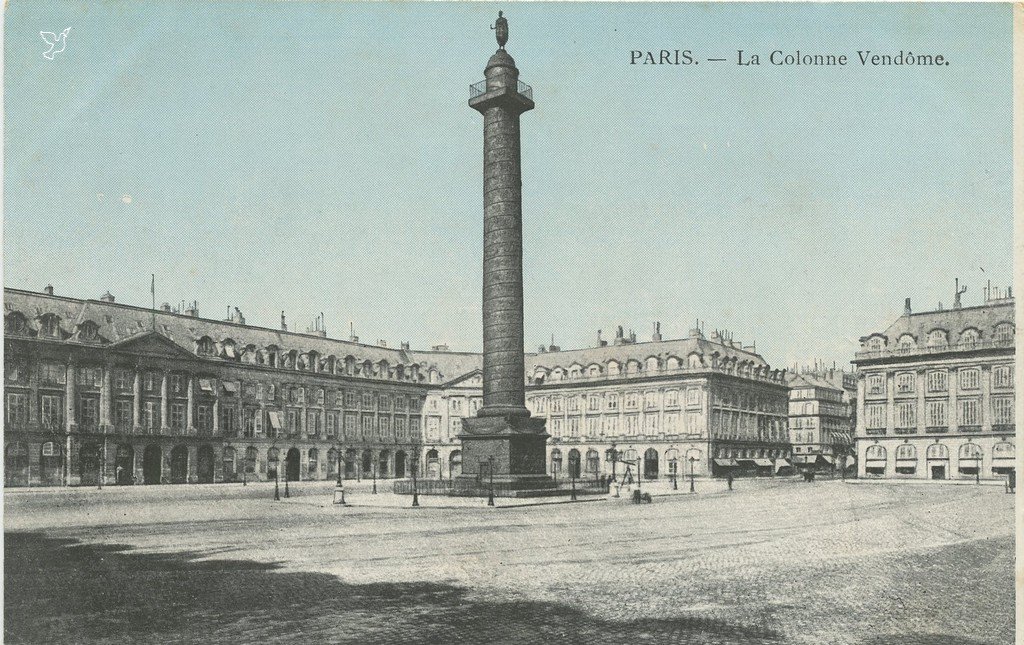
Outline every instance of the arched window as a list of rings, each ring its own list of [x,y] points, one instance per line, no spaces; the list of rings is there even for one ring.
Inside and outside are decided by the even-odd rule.
[[[887,457],[886,449],[882,446],[878,445],[871,445],[866,449],[865,456],[865,461],[885,461]]]
[[[962,460],[979,460],[982,456],[982,452],[981,448],[978,444],[970,443],[962,444],[959,450],[959,458]]]
[[[676,370],[681,367],[681,363],[679,358],[674,356],[670,356],[666,362],[666,369],[671,370]]]
[[[640,362],[634,359],[632,359],[627,362],[626,366],[626,370],[627,374],[636,374],[640,372],[641,366]]]
[[[591,364],[587,370],[587,375],[590,377],[596,377],[600,376],[601,372],[601,367],[596,364]]]
[[[974,346],[980,341],[980,331],[974,328],[967,328],[960,333],[960,344],[967,346]]]
[[[578,365],[579,364],[575,364],[569,367],[569,378],[576,379],[582,377],[582,366]]]
[[[869,351],[882,351],[885,347],[885,339],[880,336],[872,336],[867,342]]]
[[[934,329],[928,333],[928,346],[933,347],[940,347],[948,344],[948,336],[946,331],[941,329]]]
[[[941,460],[948,459],[949,455],[948,448],[942,444],[932,444],[927,447],[926,454],[926,458],[930,460]]]
[[[994,445],[992,449],[992,455],[994,459],[1015,459],[1015,447],[1013,443],[1007,442],[1001,442]]]
[[[222,465],[223,479],[226,481],[234,481],[236,474],[236,467],[235,463],[236,459],[236,453],[233,447],[228,446],[223,448],[222,455]]]
[[[902,444],[896,447],[895,455],[896,461],[916,461],[917,457],[916,447],[912,444]]]
[[[209,336],[203,336],[197,341],[196,354],[202,356],[213,356],[216,352],[216,347],[214,342]]]
[[[54,314],[45,314],[40,319],[40,325],[39,334],[42,336],[52,338],[57,338],[60,334],[60,318]]]
[[[607,373],[611,376],[615,376],[620,374],[620,364],[616,361],[612,360],[607,362]]]
[[[904,334],[899,337],[898,342],[898,348],[901,350],[907,350],[912,349],[916,346],[916,342],[913,336],[909,334]]]
[[[651,356],[646,359],[646,364],[645,369],[650,372],[654,372],[659,371],[660,367],[660,362],[657,357]]]
[[[1007,323],[1001,323],[995,327],[994,338],[997,342],[1012,342],[1014,337],[1014,325],[1011,323],[1005,322]]]
[[[9,314],[5,318],[5,331],[9,334],[23,334],[27,332],[27,321],[24,315],[20,312],[15,311]]]
[[[551,472],[552,476],[557,476],[562,470],[562,455],[559,449],[556,448],[551,451]]]
[[[697,368],[701,367],[702,363],[702,359],[699,353],[694,352],[688,355],[687,359],[689,368]]]
[[[314,448],[310,448],[308,451],[308,473],[310,477],[314,477],[317,471],[318,467],[318,460],[319,454],[318,449]]]

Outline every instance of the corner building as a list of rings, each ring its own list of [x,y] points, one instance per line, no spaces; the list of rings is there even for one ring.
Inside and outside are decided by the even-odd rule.
[[[854,362],[858,367],[856,450],[860,477],[948,480],[953,479],[1004,479],[1014,468],[1015,449],[1014,388],[1014,303],[1007,289],[1007,297],[988,298],[982,306],[960,307],[958,293],[953,309],[913,313],[907,298],[904,313],[884,331],[864,336]]]

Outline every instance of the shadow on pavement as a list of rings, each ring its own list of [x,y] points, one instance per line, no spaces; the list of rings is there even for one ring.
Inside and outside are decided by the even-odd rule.
[[[777,634],[716,621],[684,618],[618,622],[600,619],[561,603],[475,599],[466,588],[442,583],[348,584],[330,574],[284,571],[281,564],[236,560],[200,560],[204,553],[184,551],[166,554],[136,553],[129,546],[82,544],[70,539],[57,539],[33,532],[12,532],[5,535],[5,641],[10,642],[217,642],[310,641],[376,643],[631,643],[755,644],[784,642]]]

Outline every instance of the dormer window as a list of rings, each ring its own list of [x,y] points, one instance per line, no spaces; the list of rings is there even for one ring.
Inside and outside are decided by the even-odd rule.
[[[12,312],[6,316],[5,323],[5,331],[9,334],[24,334],[27,330],[27,322],[25,316],[19,312]]]
[[[909,334],[904,334],[898,338],[898,348],[901,350],[910,350],[915,348],[916,342],[913,336]]]
[[[238,357],[235,344],[232,339],[225,339],[222,343],[223,353],[224,357],[231,360],[236,360]]]
[[[59,336],[60,327],[59,323],[60,319],[55,314],[47,314],[40,319],[40,335],[45,337],[54,338]]]
[[[196,354],[202,356],[212,356],[216,354],[216,347],[214,341],[206,335],[197,341],[197,345]]]
[[[871,351],[882,351],[885,346],[885,341],[883,337],[877,336],[872,336],[868,341],[868,349]]]
[[[95,341],[98,336],[98,327],[93,321],[84,321],[79,327],[79,340],[86,341]]]
[[[978,330],[973,328],[968,328],[963,331],[960,336],[960,341],[961,345],[969,346],[973,346],[977,344],[980,338],[980,334]]]
[[[1014,337],[1014,326],[1010,323],[1001,323],[995,327],[994,337],[997,342],[1012,342]]]
[[[929,332],[928,339],[928,345],[931,347],[940,347],[948,344],[948,340],[946,331],[940,329],[936,329]]]

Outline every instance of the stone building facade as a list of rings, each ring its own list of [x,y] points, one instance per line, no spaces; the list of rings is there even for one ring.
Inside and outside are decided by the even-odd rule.
[[[693,329],[687,339],[663,340],[657,332],[650,342],[636,342],[635,336],[628,337],[620,331],[611,345],[598,339],[598,347],[565,351],[553,346],[526,356],[527,405],[533,416],[545,419],[550,438],[547,447],[548,473],[558,480],[573,476],[583,479],[622,473],[628,466],[632,475],[652,479],[693,474],[698,476],[734,474],[769,475],[791,465],[787,426],[788,396],[784,370],[774,370],[750,347],[744,348],[716,332],[707,337]],[[461,454],[457,438],[462,416],[473,415],[481,403],[480,376],[476,371],[429,394],[424,413],[426,464],[435,463],[441,477],[459,473]]]
[[[1015,453],[1014,324],[1013,300],[1008,289],[1004,297],[987,296],[984,305],[961,308],[959,292],[952,309],[912,313],[908,298],[904,313],[884,331],[864,336],[854,362],[858,367],[858,402],[856,440],[859,475],[863,477],[925,479],[1000,479],[1013,470]]]
[[[11,289],[5,289],[5,485],[192,483],[274,479],[307,480],[345,478],[409,476],[415,462],[422,477],[445,479],[461,474],[461,419],[473,416],[482,404],[482,355],[446,351],[415,351],[327,338],[323,329],[305,333],[248,326],[239,312],[223,321],[200,318],[195,306],[177,313],[166,306],[156,311],[117,303],[109,294],[95,301]],[[772,369],[759,355],[715,332],[707,338],[695,329],[687,339],[638,342],[620,333],[613,343],[569,352],[553,347],[525,357],[528,409],[545,420],[551,436],[547,448],[548,470],[555,477],[622,473],[622,460],[638,461],[644,478],[689,474],[770,474],[789,463],[786,372]]]
[[[854,442],[856,399],[856,375],[842,370],[819,368],[787,373],[787,384],[790,388],[789,413],[789,436],[793,449],[793,460],[798,469],[819,472],[833,472],[850,468],[855,461]]]

